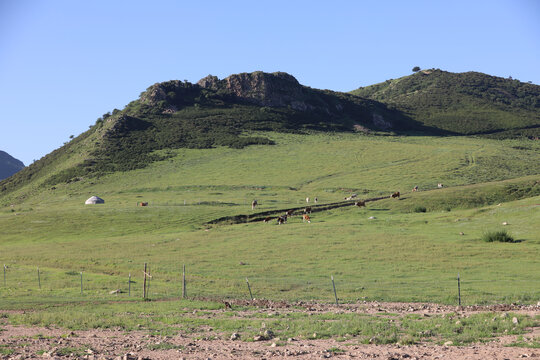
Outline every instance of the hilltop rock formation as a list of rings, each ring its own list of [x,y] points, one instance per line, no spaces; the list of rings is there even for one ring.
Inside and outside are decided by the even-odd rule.
[[[11,176],[19,171],[25,167],[23,163],[20,160],[16,159],[4,151],[0,151],[0,180],[7,178]]]
[[[197,84],[203,88],[219,91],[220,90],[228,92],[237,98],[260,106],[275,107],[285,107],[290,106],[292,109],[300,111],[312,110],[316,107],[307,102],[311,94],[293,76],[283,72],[267,73],[259,71],[251,73],[242,73],[232,75],[220,81],[216,76],[210,75],[200,80]]]

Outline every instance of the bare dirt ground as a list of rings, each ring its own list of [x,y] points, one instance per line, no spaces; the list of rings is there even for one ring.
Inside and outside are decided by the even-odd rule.
[[[64,329],[16,326],[4,324],[0,326],[0,349],[12,349],[14,353],[2,355],[0,351],[0,359],[30,359],[37,358],[60,359],[109,359],[113,360],[130,359],[278,359],[282,358],[313,359],[333,358],[340,359],[458,359],[503,359],[540,358],[540,349],[512,347],[503,346],[515,341],[518,336],[503,336],[486,343],[463,346],[443,346],[431,344],[421,344],[408,346],[392,345],[361,345],[329,339],[274,339],[258,341],[231,340],[226,336],[207,329],[200,333],[180,334],[173,336],[153,336],[144,331],[126,331],[111,329],[97,329],[73,332]],[[244,315],[260,312],[310,312],[314,313],[331,312],[354,312],[368,314],[386,312],[402,314],[417,313],[415,314],[437,315],[454,312],[463,315],[481,312],[504,312],[508,311],[535,316],[540,314],[540,305],[510,305],[476,306],[458,308],[444,305],[411,303],[382,303],[374,302],[337,306],[315,303],[297,303],[293,304],[263,301],[256,301],[257,308],[253,310],[246,310]],[[530,329],[523,337],[540,337],[540,327]],[[242,301],[234,301],[232,305],[244,305]],[[251,302],[245,302],[245,305],[255,305]]]

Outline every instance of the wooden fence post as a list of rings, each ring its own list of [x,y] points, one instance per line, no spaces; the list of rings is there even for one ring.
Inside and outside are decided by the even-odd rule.
[[[182,298],[186,298],[187,294],[186,291],[186,279],[185,274],[186,276],[185,264],[183,264],[183,277],[182,294]]]
[[[460,277],[459,272],[457,277],[458,289],[458,305],[461,306],[461,302],[460,287]]]
[[[146,286],[147,268],[147,263],[144,263],[144,269],[143,274],[144,272],[143,285],[143,299],[146,299]]]
[[[131,290],[131,273],[129,273],[128,280],[128,296],[130,296]]]
[[[39,289],[41,289],[40,274],[39,267],[37,267],[37,269],[38,283]]]
[[[80,280],[81,296],[83,293],[83,273],[81,270],[80,275]]]
[[[253,301],[253,298],[249,282],[248,278],[246,278],[246,281],[250,295],[251,301]]]
[[[150,268],[148,265],[148,271],[147,278],[148,276],[147,284],[146,295],[148,299],[149,297],[150,285],[150,281],[152,277],[150,272]]]
[[[333,288],[334,293],[335,297],[336,304],[338,307],[339,303],[338,305],[338,299],[335,286],[333,274],[331,277]]]

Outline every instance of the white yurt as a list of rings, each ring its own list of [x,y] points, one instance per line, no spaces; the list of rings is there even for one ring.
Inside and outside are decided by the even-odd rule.
[[[85,204],[104,204],[105,202],[105,201],[97,196],[93,196],[86,200]]]

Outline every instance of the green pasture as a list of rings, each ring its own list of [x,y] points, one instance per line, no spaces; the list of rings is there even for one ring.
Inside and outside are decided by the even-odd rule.
[[[182,264],[186,264],[188,298],[248,298],[247,277],[255,298],[334,301],[330,275],[335,277],[338,296],[343,303],[361,300],[424,301],[457,304],[457,273],[461,276],[462,303],[467,304],[505,302],[537,302],[540,298],[540,183],[540,144],[529,140],[493,140],[458,137],[439,138],[419,137],[380,137],[351,134],[320,134],[300,135],[265,133],[277,145],[249,147],[241,150],[228,148],[171,150],[175,156],[144,168],[50,187],[36,183],[33,188],[27,186],[0,199],[0,265],[7,264],[5,285],[0,277],[1,309],[33,308],[65,303],[141,300],[143,263],[149,263],[151,276],[149,293],[150,299],[175,299],[181,295]],[[312,223],[304,223],[298,215],[279,227],[275,222],[209,226],[205,223],[220,217],[305,206],[307,197],[318,197],[318,204],[337,202],[355,192],[359,198],[385,197],[396,190],[402,193],[400,200],[388,199],[368,203],[367,208],[345,207],[312,214]],[[518,243],[488,243],[481,241],[483,232],[506,229]],[[94,194],[106,199],[105,205],[84,205],[84,201]],[[255,211],[250,210],[253,198],[261,204]],[[128,275],[132,275],[131,298],[128,294]],[[139,201],[149,201],[149,207],[136,207]],[[427,208],[425,213],[414,212],[417,205]],[[421,189],[417,194],[410,191],[416,184]],[[83,294],[80,285],[80,271],[83,275]],[[41,289],[36,276],[39,266]],[[437,189],[437,183],[444,183],[444,189]],[[123,293],[108,294],[119,288]]]

